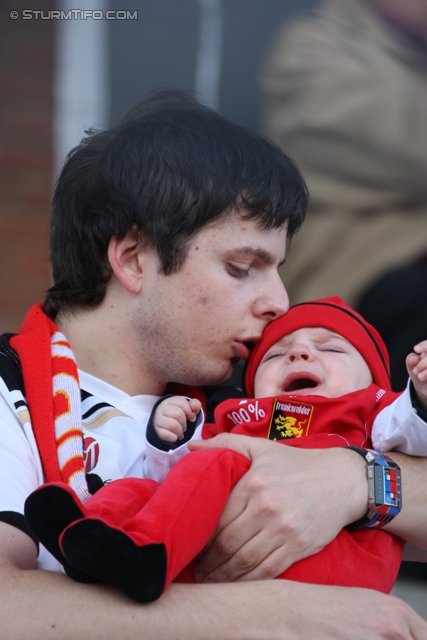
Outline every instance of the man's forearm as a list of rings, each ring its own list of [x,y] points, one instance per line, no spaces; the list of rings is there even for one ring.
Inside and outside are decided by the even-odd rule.
[[[97,585],[83,585],[72,581],[66,576],[44,571],[24,571],[13,569],[0,571],[0,619],[1,637],[17,640],[97,640],[161,640],[233,640],[244,637],[264,640],[268,637],[261,632],[263,624],[269,625],[267,617],[260,609],[258,623],[259,631],[250,628],[251,609],[256,603],[255,590],[248,585],[174,585],[156,602],[146,605],[137,604],[109,587]],[[283,633],[286,625],[283,621],[278,627],[279,632],[269,637],[294,637]],[[276,591],[274,600],[278,597],[280,590]],[[255,591],[250,599],[250,591]]]
[[[393,451],[386,454],[397,462],[401,468],[402,478],[402,511],[384,529],[421,548],[427,550],[427,458],[420,458],[399,453]],[[354,503],[355,513],[359,514],[355,520],[365,516],[367,508],[367,493],[364,498],[363,493],[366,489],[366,464],[359,455],[364,467],[356,466],[357,461],[353,461],[345,473],[353,475],[354,494],[356,498]],[[359,491],[356,489],[359,484]]]
[[[74,583],[65,576],[49,572],[2,569],[0,573],[0,594],[1,636],[15,640],[118,640],[246,640],[328,640],[332,637],[342,640],[364,640],[368,637],[374,640],[398,637],[404,640],[422,640],[427,635],[427,625],[408,606],[397,600],[369,590],[318,586],[278,580],[229,584],[193,585],[173,584],[159,600],[148,605],[139,605],[107,587]]]
[[[145,605],[137,604],[112,588],[102,585],[88,585],[74,582],[65,575],[35,569],[36,548],[32,540],[22,532],[8,525],[0,523],[0,636],[13,640],[118,640],[240,640],[328,640],[332,637],[344,640],[395,638],[421,640],[427,637],[427,625],[408,607],[399,601],[369,590],[318,586],[280,580],[198,585],[173,584],[158,601]]]
[[[427,550],[427,458],[420,458],[409,456],[395,452],[386,453],[401,466],[402,480],[402,510],[385,529],[397,535],[419,547]]]

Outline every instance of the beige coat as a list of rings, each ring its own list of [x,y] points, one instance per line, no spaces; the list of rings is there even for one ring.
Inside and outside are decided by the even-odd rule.
[[[292,302],[336,294],[353,304],[362,290],[375,278],[393,266],[410,261],[427,250],[427,70],[406,42],[359,0],[325,0],[316,14],[286,26],[281,32],[272,52],[262,81],[266,102],[266,130],[268,135],[282,146],[299,164],[306,178],[311,196],[308,218],[294,242],[282,274]]]

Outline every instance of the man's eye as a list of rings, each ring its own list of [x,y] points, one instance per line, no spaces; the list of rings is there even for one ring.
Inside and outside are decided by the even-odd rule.
[[[230,273],[233,277],[241,278],[245,277],[249,275],[249,269],[243,269],[229,263],[227,266]]]

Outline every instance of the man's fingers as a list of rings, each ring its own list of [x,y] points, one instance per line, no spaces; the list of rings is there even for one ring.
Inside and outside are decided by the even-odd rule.
[[[289,553],[287,556],[282,545],[276,548],[252,570],[238,578],[238,581],[244,581],[261,580],[267,578],[274,579],[285,571],[294,562]],[[250,547],[247,552],[251,553]]]
[[[205,576],[203,582],[219,582],[242,581],[265,579],[273,579],[285,571],[294,561],[290,554],[286,555],[286,549],[281,543],[279,539],[272,539],[264,535],[261,529],[259,533],[252,538],[237,551],[234,556]]]
[[[390,628],[387,628],[387,622],[383,623],[383,628],[386,633],[383,637],[387,639],[408,640],[427,640],[427,622],[420,617],[408,604],[393,596],[389,596],[392,602],[394,616],[390,616],[389,622]]]
[[[256,558],[249,556],[242,550],[252,538],[258,535],[262,524],[256,525],[256,529],[247,529],[244,533],[244,538],[241,534],[240,522],[237,520],[216,535],[207,547],[199,564],[196,569],[195,574],[196,580],[200,582],[204,581],[209,576],[209,582],[225,582],[234,581],[239,577],[253,568],[253,563]],[[261,554],[263,557],[264,549]]]
[[[191,441],[189,445],[190,450],[198,450],[226,448],[232,449],[240,453],[249,459],[252,460],[256,448],[257,438],[235,434],[223,433],[225,434],[220,434],[209,440]]]
[[[411,637],[415,640],[425,640],[427,637],[427,621],[423,620],[419,615],[415,613],[412,617],[410,624],[410,629]]]
[[[251,540],[255,540],[255,544],[251,545],[249,540],[241,549],[237,550],[231,558],[223,562],[223,563],[204,575],[202,582],[234,582],[241,578],[254,569],[254,563],[261,561],[256,559],[257,553],[253,556],[251,551],[257,552],[259,547],[255,546],[261,543],[258,541],[259,535],[257,535]]]
[[[239,482],[233,490],[227,503],[216,531],[203,556],[196,574],[200,582],[209,575],[209,581],[233,581],[254,570],[277,548],[282,547],[282,558],[278,573],[283,572],[294,560],[293,554],[288,553],[285,542],[289,539],[294,540],[297,535],[301,539],[299,528],[300,522],[298,507],[294,510],[295,517],[288,515],[281,517],[281,502],[283,497],[281,493],[271,492],[265,493],[263,489],[266,479],[261,471],[254,473],[250,470]],[[270,574],[262,576],[260,570],[259,577],[269,578]],[[293,548],[298,552],[300,547],[294,544]],[[250,500],[258,495],[257,501]]]
[[[198,567],[197,581],[224,582],[242,580],[275,578],[295,562],[321,549],[313,546],[307,533],[300,530],[300,518],[281,518],[273,499],[271,502],[266,498],[255,512],[249,503],[240,515],[217,531],[210,543]]]

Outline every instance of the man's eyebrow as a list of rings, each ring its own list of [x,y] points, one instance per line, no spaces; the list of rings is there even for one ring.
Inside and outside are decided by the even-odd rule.
[[[231,253],[237,254],[250,255],[255,256],[259,258],[265,263],[270,265],[275,264],[276,261],[273,255],[268,251],[264,249],[251,246],[246,246],[242,247],[239,247],[231,250]],[[279,264],[280,267],[285,261],[285,257]]]

